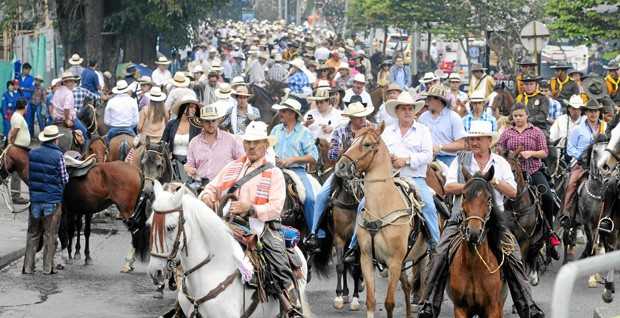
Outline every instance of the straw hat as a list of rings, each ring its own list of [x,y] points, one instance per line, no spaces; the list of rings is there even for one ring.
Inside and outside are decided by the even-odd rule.
[[[212,72],[222,72],[223,70],[223,68],[219,60],[218,61],[217,59],[212,62],[210,67],[209,70],[210,74]]]
[[[572,68],[572,66],[568,64],[563,63],[559,63],[550,67],[551,69],[558,70],[567,70]]]
[[[288,109],[293,111],[298,114],[300,119],[302,117],[301,110],[301,105],[297,100],[290,98],[289,98],[285,100],[280,104],[276,104],[272,106],[272,110],[273,109],[277,111],[285,109]]]
[[[50,125],[45,127],[43,131],[38,134],[38,138],[40,142],[45,142],[53,140],[63,136],[64,134],[59,133],[59,129],[58,126],[54,125]]]
[[[160,65],[167,65],[171,64],[171,60],[170,62],[165,56],[159,56],[157,60],[156,59],[155,64]]]
[[[585,105],[581,96],[579,95],[572,95],[569,100],[570,101],[565,101],[568,107],[572,107],[576,109],[579,109]]]
[[[151,101],[158,102],[162,102],[166,100],[167,95],[160,90],[162,89],[158,86],[153,86],[149,92],[145,93],[145,96]]]
[[[138,80],[139,83],[143,85],[153,85],[153,84],[152,80],[150,76],[142,75]]]
[[[258,56],[258,58],[262,59],[269,60],[269,53],[265,51],[261,51]]]
[[[295,67],[301,70],[301,69],[305,68],[305,64],[302,58],[296,58],[289,62],[290,65]]]
[[[215,96],[220,99],[226,99],[230,97],[233,91],[230,84],[226,83],[220,83],[218,87],[215,91]]]
[[[186,77],[184,73],[179,71],[174,74],[174,77],[169,80],[172,85],[176,87],[188,87],[190,83],[190,80]]]
[[[267,129],[268,127],[266,123],[259,121],[253,121],[248,124],[243,135],[238,136],[244,141],[250,141],[267,140],[270,146],[273,146],[276,142],[276,137],[268,135]]]
[[[349,117],[365,117],[373,113],[374,109],[374,107],[370,106],[364,106],[362,103],[358,102],[353,102],[355,103],[350,103],[346,108],[341,114],[342,116]]]
[[[496,132],[493,131],[491,122],[482,120],[475,120],[471,122],[470,129],[466,137],[478,137],[487,136],[492,138],[492,143],[495,143],[498,137]]]
[[[485,102],[486,100],[486,99],[482,91],[480,90],[475,90],[469,97],[469,101],[474,103],[481,102]]]
[[[250,95],[248,88],[245,86],[238,86],[231,94],[234,96],[244,96],[251,97],[252,95],[251,93]]]
[[[450,104],[447,98],[447,94],[446,90],[443,85],[434,85],[427,93],[427,97],[434,97],[438,98],[443,101],[445,105],[446,105]]]
[[[239,86],[246,86],[247,84],[242,76],[235,76],[231,81],[231,87],[233,87],[233,89]]]
[[[44,80],[42,76],[40,75],[35,75],[35,80],[43,82]]]
[[[225,114],[220,114],[219,115],[217,102],[216,102],[209,105],[201,107],[200,110],[200,114],[199,119],[202,120],[210,120],[208,121],[216,120],[223,117],[224,115]],[[220,104],[223,101],[219,101]]]
[[[448,75],[448,80],[451,82],[461,82],[462,80],[460,74],[456,73],[450,73],[449,77]]]
[[[204,69],[203,69],[202,65],[197,65],[192,69],[192,73],[204,73]]]
[[[180,99],[171,107],[170,112],[171,114],[175,114],[179,116],[178,112],[179,112],[181,106],[189,103],[198,105],[201,108],[203,106],[197,99],[194,95],[190,94],[187,94]]]
[[[66,71],[62,73],[60,80],[63,82],[67,80],[76,81],[75,76],[72,72]]]
[[[61,82],[61,79],[55,78],[51,81],[51,87],[55,87],[57,85]]]
[[[353,82],[357,82],[364,83],[365,85],[366,81],[365,76],[363,74],[359,73],[357,74],[353,77]]]
[[[275,54],[274,57],[274,61],[277,62],[282,62],[283,60],[282,55],[278,53],[279,54]]]
[[[420,82],[425,84],[433,81],[439,79],[435,74],[436,73],[431,72],[427,72],[427,74],[426,72],[421,80],[420,78]]]
[[[79,54],[76,53],[72,55],[68,62],[69,62],[70,65],[79,65],[83,63],[83,58],[80,57]]]
[[[401,89],[400,85],[393,83],[390,83],[385,91],[388,92],[393,91],[397,91],[402,92],[402,87]]]
[[[338,68],[338,70],[345,69],[350,70],[350,68],[348,64],[348,63],[345,62],[341,62]]]
[[[310,101],[315,101],[328,100],[330,97],[330,91],[329,87],[325,88],[318,88],[313,96],[307,97],[307,100]]]
[[[420,100],[416,101],[409,92],[405,91],[400,94],[396,99],[392,100],[388,100],[385,104],[385,108],[387,113],[393,118],[397,118],[395,111],[397,106],[402,105],[414,105],[414,113],[418,112],[423,108],[425,104],[424,100]]]
[[[130,88],[128,84],[125,80],[119,80],[116,84],[116,86],[112,89],[112,93],[115,94],[121,94],[129,92]]]

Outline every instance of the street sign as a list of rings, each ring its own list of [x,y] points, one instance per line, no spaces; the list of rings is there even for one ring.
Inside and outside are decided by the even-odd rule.
[[[525,25],[522,30],[520,34],[521,43],[529,52],[537,54],[539,52],[540,52],[547,43],[550,35],[549,31],[545,24],[537,21],[532,21]]]

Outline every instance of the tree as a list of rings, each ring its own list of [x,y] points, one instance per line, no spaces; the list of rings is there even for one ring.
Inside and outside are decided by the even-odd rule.
[[[546,7],[545,7],[547,15],[554,18],[550,25],[553,38],[565,38],[590,43],[601,42],[607,40],[612,40],[620,38],[620,20],[618,16],[620,10],[618,1],[602,0],[548,0]]]

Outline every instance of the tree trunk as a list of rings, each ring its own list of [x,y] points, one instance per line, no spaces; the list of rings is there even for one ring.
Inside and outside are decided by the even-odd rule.
[[[102,43],[103,43],[101,34],[103,26],[104,6],[104,1],[96,0],[84,0],[84,14],[86,27],[85,30],[85,37],[86,55],[87,61],[95,60],[102,64]]]
[[[124,62],[144,63],[153,66],[156,59],[156,34],[143,32],[139,34],[129,33],[124,35],[124,46],[125,50],[124,57]]]

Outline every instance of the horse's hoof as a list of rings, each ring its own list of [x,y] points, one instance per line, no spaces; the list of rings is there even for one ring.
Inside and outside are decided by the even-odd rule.
[[[601,282],[602,280],[601,275],[597,273],[592,275],[591,275],[588,280],[588,287],[591,288],[597,288],[600,281]]]
[[[357,297],[353,297],[350,304],[350,310],[353,311],[359,311],[361,306],[360,305],[359,299]]]
[[[533,286],[537,286],[539,283],[539,279],[538,272],[536,271],[532,271],[529,276],[529,280],[531,285]]]
[[[67,265],[71,265],[73,264],[73,260],[72,258],[69,258],[65,259],[65,264]]]
[[[153,294],[153,298],[156,299],[163,299],[163,293],[164,295],[163,291],[157,291]]]
[[[76,260],[80,260],[81,258],[81,254],[76,252],[74,256],[75,261]]]
[[[342,296],[338,296],[334,298],[334,308],[338,310],[341,310],[344,306],[344,301]]]
[[[587,243],[587,239],[585,235],[583,230],[582,229],[578,229],[576,232],[576,244],[583,245]]]
[[[349,296],[347,295],[343,295],[345,296],[342,296],[343,301],[345,304],[350,302]]]
[[[612,291],[608,289],[604,289],[603,293],[602,294],[602,300],[606,303],[611,303],[613,300],[613,295]]]

